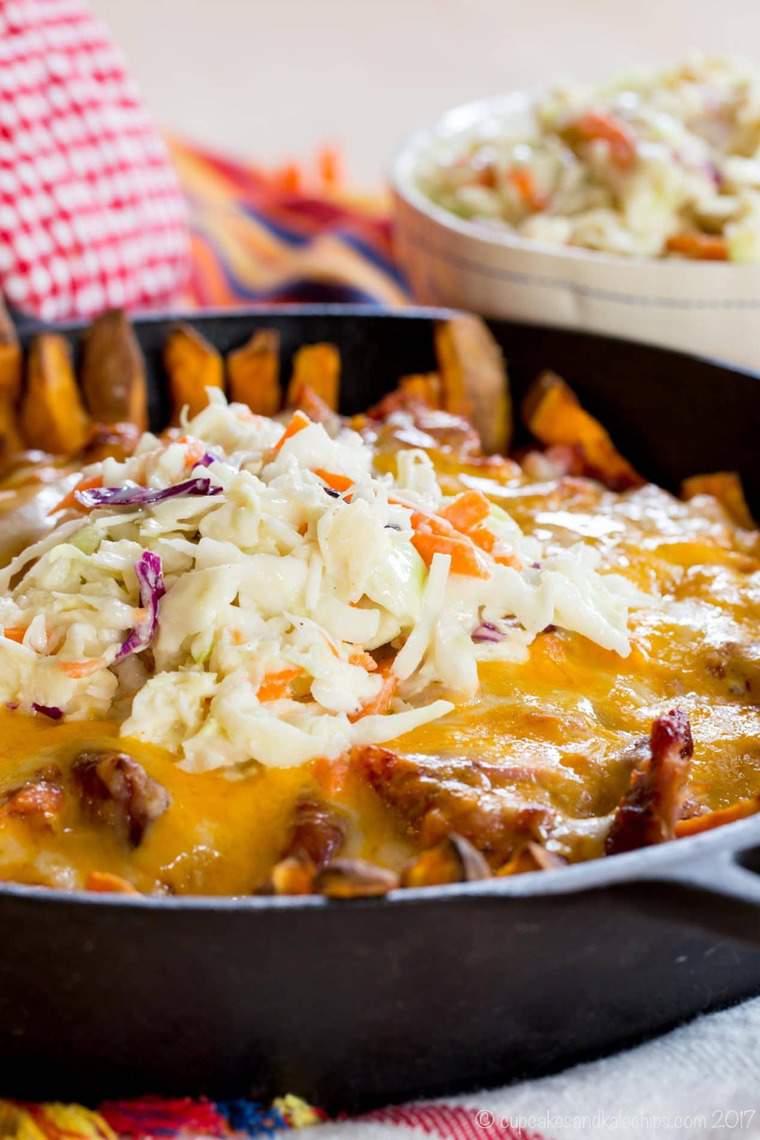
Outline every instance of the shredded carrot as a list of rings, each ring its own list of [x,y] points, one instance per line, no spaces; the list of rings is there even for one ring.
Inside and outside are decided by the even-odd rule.
[[[121,876],[108,872],[90,871],[85,880],[85,890],[98,893],[114,893],[135,895],[140,893],[133,885]]]
[[[270,449],[265,458],[267,462],[271,462],[280,451],[287,440],[291,438],[299,432],[309,426],[312,422],[306,414],[300,410],[296,410],[286,426],[282,435],[275,445]]]
[[[611,114],[590,109],[583,113],[574,125],[582,137],[589,140],[600,139],[608,143],[612,159],[617,166],[623,169],[629,168],[636,159],[636,145],[635,140],[625,123]]]
[[[532,171],[526,167],[513,167],[507,174],[508,179],[530,210],[537,212],[543,209],[547,205],[546,197],[538,191]]]
[[[77,679],[87,676],[103,667],[105,663],[102,657],[97,658],[74,661],[59,661],[58,664],[62,671],[72,678]]]
[[[451,558],[451,572],[471,577],[488,578],[490,573],[476,547],[467,538],[447,536],[418,530],[412,537],[413,544],[425,563],[429,566],[435,553],[449,554]]]
[[[704,234],[695,232],[683,232],[673,235],[667,239],[666,248],[668,252],[680,254],[691,259],[704,260],[719,260],[723,261],[728,259],[728,249],[726,239],[719,235]]]
[[[517,570],[523,570],[523,564],[521,560],[517,555],[504,551],[500,552],[496,552],[493,556],[494,560],[497,564],[511,567]]]
[[[283,698],[289,694],[291,682],[303,672],[299,667],[290,667],[282,670],[266,674],[259,686],[257,693],[259,701],[270,701]]]
[[[419,530],[443,536],[453,537],[457,537],[456,531],[450,522],[440,516],[433,514],[425,514],[418,511],[413,511],[411,518],[411,524],[414,531]]]
[[[496,545],[496,537],[491,531],[484,527],[480,526],[476,526],[468,532],[468,537],[481,549],[488,553],[492,553]]]
[[[190,436],[184,435],[177,442],[186,446],[185,468],[190,469],[196,465],[203,457],[206,451],[205,446],[202,441]]]
[[[3,631],[3,636],[8,639],[18,643],[22,642],[28,627],[6,627]]]
[[[98,475],[82,478],[56,505],[51,508],[48,514],[53,514],[64,509],[73,509],[81,512],[85,512],[89,509],[85,507],[76,499],[76,493],[82,491],[100,487],[102,486],[102,476]]]
[[[355,722],[369,715],[381,715],[387,713],[398,685],[398,677],[392,672],[387,674],[376,697],[365,703],[358,712],[349,715],[349,720]]]
[[[342,493],[349,489],[353,485],[354,481],[350,478],[342,474],[330,472],[321,468],[315,468],[314,473],[329,487],[337,492]]]
[[[468,532],[468,537],[482,550],[490,554],[494,561],[498,564],[509,566],[519,570],[523,569],[523,563],[516,555],[506,550],[498,541],[495,535],[485,527],[477,526]]]
[[[412,528],[415,532],[412,538],[412,542],[425,563],[430,566],[434,553],[441,553],[451,555],[451,572],[474,577],[487,578],[491,575],[482,557],[470,539],[455,529],[449,520],[439,515],[428,515],[418,511],[413,511],[411,519]]]
[[[450,503],[440,511],[440,515],[452,524],[454,528],[460,531],[467,532],[484,521],[489,516],[491,508],[488,500],[480,491],[470,490],[459,495]]]
[[[369,672],[373,672],[378,668],[377,663],[370,653],[363,651],[358,651],[351,654],[349,658],[349,664],[362,667]]]

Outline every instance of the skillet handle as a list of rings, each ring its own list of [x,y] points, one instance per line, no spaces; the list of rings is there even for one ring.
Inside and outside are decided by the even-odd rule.
[[[686,859],[638,884],[650,904],[687,924],[712,931],[718,936],[760,947],[760,847],[743,847],[736,850],[713,851],[693,861]]]

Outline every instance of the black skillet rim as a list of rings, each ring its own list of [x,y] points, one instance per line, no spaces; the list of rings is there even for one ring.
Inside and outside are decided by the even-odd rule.
[[[387,318],[431,321],[472,314],[452,307],[411,305],[398,307],[362,304],[318,303],[308,304],[284,303],[253,305],[224,308],[136,311],[129,313],[130,324],[173,324],[212,321],[226,318],[309,317],[324,317]],[[640,341],[613,334],[594,332],[576,327],[512,318],[515,323],[533,326],[539,334],[541,330],[554,331],[586,338],[603,340],[622,349],[635,344],[672,359],[693,360],[747,378],[760,382],[760,370],[738,366],[719,356],[695,353],[659,345],[646,340]],[[85,331],[90,322],[80,319],[62,322],[53,326],[13,309],[8,309],[21,342],[42,331],[53,331],[75,335]],[[510,319],[485,316],[481,320],[510,323]]]

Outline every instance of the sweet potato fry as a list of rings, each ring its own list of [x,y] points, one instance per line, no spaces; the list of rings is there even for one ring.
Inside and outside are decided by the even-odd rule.
[[[182,407],[187,406],[192,417],[207,405],[207,388],[223,388],[223,360],[219,353],[194,329],[188,325],[179,325],[172,331],[165,346],[164,361],[169,377],[175,420],[178,420]]]
[[[437,323],[435,334],[435,345],[441,380],[442,397],[441,405],[446,411],[469,418],[479,434],[485,452],[505,454],[512,434],[512,416],[508,379],[504,360],[500,348],[484,322],[475,316],[466,315]]]
[[[23,449],[23,444],[19,430],[19,425],[14,403],[6,395],[0,395],[0,458],[4,461]]]
[[[15,329],[1,300],[0,301],[0,396],[7,397],[14,402],[18,399],[21,387],[22,369],[22,355]]]
[[[336,409],[338,404],[340,373],[340,355],[336,345],[326,342],[302,346],[294,355],[292,375],[288,386],[287,397],[288,406],[299,406],[303,388],[309,388],[332,409]]]
[[[740,819],[746,818],[760,812],[760,796],[755,796],[743,798],[724,808],[678,820],[675,825],[675,838],[683,838],[709,830]]]
[[[68,341],[58,334],[42,333],[32,342],[28,359],[27,385],[21,412],[22,426],[27,445],[56,454],[75,454],[82,449],[89,435],[89,420],[84,408],[74,373]]]
[[[94,321],[85,335],[82,370],[82,383],[88,408],[95,422],[107,424],[131,421],[143,432],[148,426],[147,405],[147,388],[143,356],[128,320],[122,311],[114,310],[103,314]]]
[[[598,479],[613,490],[621,490],[642,485],[643,480],[629,463],[616,449],[608,433],[596,419],[582,407],[571,388],[558,375],[547,371],[540,376],[527,395],[523,407],[524,418],[529,429],[542,443],[552,447],[563,445],[578,449],[583,461],[586,474]]]
[[[97,423],[92,426],[81,457],[83,465],[94,463],[109,457],[122,461],[133,454],[141,435],[141,429],[131,422],[117,422],[107,424]]]
[[[22,354],[14,327],[1,300],[0,303],[0,456],[5,458],[23,448],[16,410],[21,387],[22,367]]]
[[[273,416],[280,410],[281,394],[279,379],[279,364],[280,338],[276,330],[263,330],[256,331],[247,343],[227,356],[227,370],[229,393],[231,399],[248,405],[253,412],[261,415]]]
[[[402,885],[408,887],[417,887],[450,883],[481,880],[490,877],[490,868],[481,853],[467,840],[453,832],[436,845],[420,853],[404,870],[402,876]]]
[[[699,495],[710,495],[717,499],[735,524],[746,529],[754,529],[756,524],[751,514],[744,495],[741,479],[737,472],[721,471],[708,474],[696,475],[686,479],[682,485],[682,498],[689,500]]]
[[[302,386],[297,404],[292,406],[292,410],[299,410],[305,413],[312,422],[321,424],[331,437],[338,436],[342,427],[342,421],[340,416],[318,395],[308,386]]]
[[[412,374],[402,377],[399,383],[399,389],[402,394],[410,399],[415,399],[432,408],[441,408],[442,391],[441,378],[438,372]]]

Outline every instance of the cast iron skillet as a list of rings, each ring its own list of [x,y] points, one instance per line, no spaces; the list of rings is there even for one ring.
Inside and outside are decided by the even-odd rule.
[[[9,885],[0,889],[0,1095],[91,1099],[145,1092],[273,1095],[289,1089],[335,1111],[482,1086],[550,1070],[633,1042],[693,1015],[760,991],[760,817],[668,845],[551,872],[467,885],[403,891],[384,900],[331,903],[319,898],[145,899],[66,894]],[[605,337],[500,322],[491,326],[507,352],[516,399],[542,366],[560,370],[644,474],[671,487],[691,472],[739,468],[756,507],[760,501],[760,379],[707,361]],[[287,357],[301,343],[329,339],[339,344],[344,362],[344,411],[358,411],[379,398],[401,374],[433,367],[431,313],[304,308],[190,318],[223,351],[242,343],[257,326],[278,327]],[[151,411],[156,427],[166,421],[167,405],[159,357],[171,320],[162,317],[136,323],[151,373]]]

